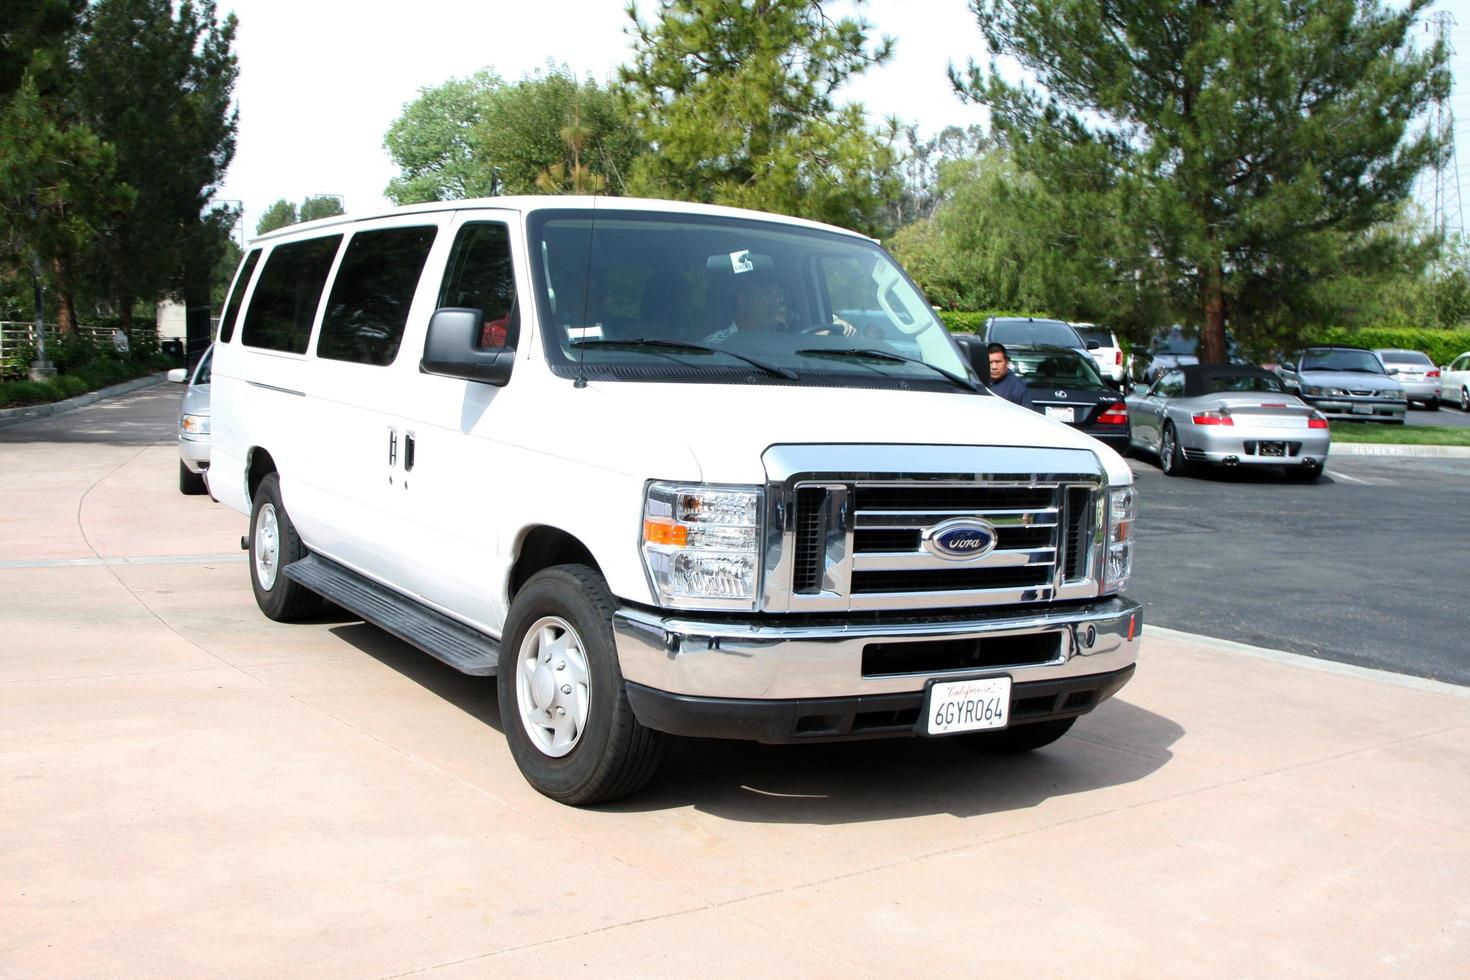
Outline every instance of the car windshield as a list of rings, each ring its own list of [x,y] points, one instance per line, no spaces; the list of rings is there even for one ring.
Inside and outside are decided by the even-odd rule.
[[[1114,346],[1110,330],[1106,329],[1074,326],[1074,330],[1078,333],[1084,342],[1096,341],[1100,348],[1110,348]]]
[[[1060,321],[1048,320],[998,319],[991,324],[987,337],[987,342],[1007,345],[1053,345],[1067,347],[1080,347],[1082,343],[1075,330],[1069,325]]]
[[[1156,336],[1150,344],[1150,351],[1156,354],[1183,355],[1195,355],[1198,339],[1186,336],[1182,331],[1175,330],[1168,333]]]
[[[1384,363],[1398,366],[1421,367],[1434,367],[1432,360],[1425,354],[1415,351],[1386,350],[1377,352]]]
[[[1284,386],[1275,376],[1267,374],[1241,373],[1243,374],[1214,374],[1206,377],[1205,384],[1210,392],[1259,392],[1284,393]]]
[[[1366,350],[1327,348],[1305,350],[1302,359],[1302,370],[1307,371],[1360,372],[1362,373],[1385,374],[1384,370],[1376,355]]]
[[[920,292],[885,251],[868,239],[817,229],[735,217],[615,210],[549,210],[532,212],[528,224],[535,291],[546,354],[556,375],[589,379],[724,384],[790,384],[955,390],[968,386],[969,367]]]
[[[1092,360],[1070,351],[1061,350],[1051,351],[1015,350],[1008,352],[1012,369],[1027,385],[1086,387],[1103,387],[1103,382]]]

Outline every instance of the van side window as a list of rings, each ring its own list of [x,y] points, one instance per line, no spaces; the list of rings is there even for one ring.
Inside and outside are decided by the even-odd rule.
[[[397,355],[418,281],[438,229],[431,227],[410,227],[361,232],[351,237],[329,296],[317,345],[318,357],[382,366],[390,364]]]
[[[519,317],[508,228],[503,223],[468,223],[460,229],[455,241],[437,306],[478,308],[485,313],[480,346],[484,348],[514,347],[518,337]]]
[[[232,338],[236,319],[251,277],[261,254],[260,249],[252,249],[244,258],[225,308],[220,324],[219,342],[229,342]]]
[[[312,324],[325,283],[342,236],[333,235],[278,246],[270,253],[246,312],[242,330],[242,342],[248,346],[304,354],[308,345]]]

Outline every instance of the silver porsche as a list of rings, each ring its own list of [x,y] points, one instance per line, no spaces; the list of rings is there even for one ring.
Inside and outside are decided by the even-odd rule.
[[[1165,474],[1177,477],[1200,465],[1282,467],[1291,478],[1307,481],[1316,480],[1323,471],[1330,444],[1328,422],[1322,414],[1286,391],[1277,375],[1252,366],[1226,365],[1189,365],[1165,371],[1152,385],[1135,384],[1127,397],[1130,448],[1155,453]]]

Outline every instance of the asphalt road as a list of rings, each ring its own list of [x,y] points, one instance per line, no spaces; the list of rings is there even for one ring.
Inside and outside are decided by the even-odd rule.
[[[1406,425],[1415,426],[1470,427],[1470,413],[1461,412],[1458,407],[1442,406],[1432,412],[1418,406],[1411,406],[1406,415]]]
[[[1332,456],[1325,476],[1314,485],[1293,484],[1274,473],[1220,472],[1174,479],[1163,476],[1152,458],[1130,460],[1140,488],[1137,556],[1129,595],[1145,604],[1148,623],[1337,661],[1470,685],[1470,459]]]

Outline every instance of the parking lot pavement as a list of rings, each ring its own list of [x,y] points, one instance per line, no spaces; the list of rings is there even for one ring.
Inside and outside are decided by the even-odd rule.
[[[256,612],[236,543],[245,521],[204,499],[178,496],[172,445],[9,439],[0,432],[0,513],[36,503],[30,519],[4,525],[0,584],[5,613],[0,663],[0,976],[480,977],[554,970],[558,975],[735,976],[799,971],[815,977],[1030,972],[1111,975],[1463,975],[1470,962],[1470,691],[1319,663],[1148,628],[1137,679],[1054,746],[1022,758],[983,759],[942,738],[778,748],[691,740],[675,744],[661,778],[641,797],[580,811],[545,801],[523,783],[504,745],[492,682],[459,675],[376,630],[341,618],[285,627]]]
[[[1470,413],[1461,412],[1457,407],[1442,405],[1433,411],[1413,406],[1406,412],[1405,425],[1421,426],[1470,427]]]

